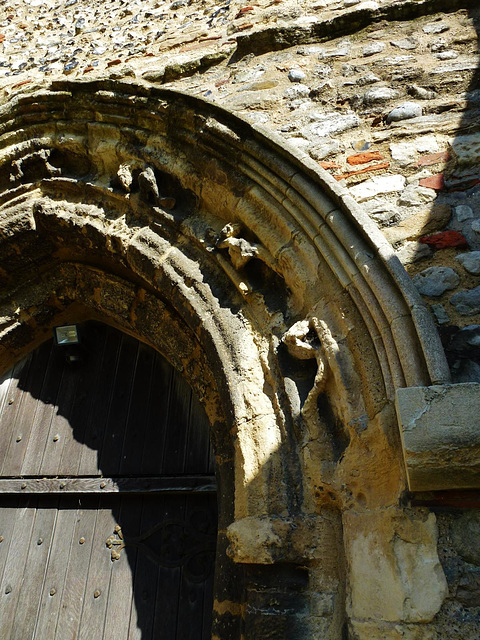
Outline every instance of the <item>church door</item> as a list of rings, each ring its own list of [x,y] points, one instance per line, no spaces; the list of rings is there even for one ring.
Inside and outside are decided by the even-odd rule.
[[[0,388],[0,639],[4,640],[206,640],[211,637],[212,588],[217,524],[215,483],[207,420],[204,411],[181,376],[151,348],[108,326],[91,322],[83,326],[82,363],[67,364],[64,349],[50,341],[36,349],[5,376]]]

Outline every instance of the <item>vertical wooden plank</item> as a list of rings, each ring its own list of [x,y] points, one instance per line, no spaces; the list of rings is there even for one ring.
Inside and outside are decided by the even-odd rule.
[[[138,349],[134,380],[132,386],[132,392],[129,407],[119,471],[120,476],[137,475],[143,473],[141,466],[142,456],[147,426],[147,420],[152,379],[153,366],[155,359],[155,352],[149,347],[140,343]]]
[[[0,638],[10,639],[10,635],[13,630],[13,623],[21,592],[22,580],[30,546],[36,511],[36,500],[29,502],[25,501],[24,505],[17,510],[11,543],[4,571],[0,592]]]
[[[174,374],[169,406],[168,423],[165,446],[165,454],[163,464],[163,473],[175,475],[183,473],[185,466],[185,460],[188,422],[189,418],[190,400],[192,392],[190,388],[177,371]]]
[[[54,637],[57,624],[64,591],[70,587],[65,581],[70,558],[71,549],[74,541],[74,536],[77,518],[77,498],[73,496],[61,498],[47,567],[41,596],[34,637],[39,640],[45,640]]]
[[[179,613],[179,601],[181,577],[181,567],[177,567],[159,566],[155,612],[153,638],[180,638],[176,634]],[[162,516],[165,521],[174,521],[183,522],[185,509],[185,496],[165,496],[163,506],[163,511]]]
[[[96,475],[100,474],[99,461],[100,451],[102,447],[105,434],[105,430],[112,401],[114,389],[115,374],[117,370],[122,334],[118,331],[105,326],[105,351],[100,365],[96,388],[91,390],[94,397],[84,436],[84,442],[87,446],[82,449],[81,458],[78,470],[78,475]]]
[[[17,511],[19,504],[19,498],[15,495],[9,496],[2,496],[0,504],[0,534],[1,538],[0,549],[0,584],[2,584],[4,570],[8,557],[13,538]]]
[[[209,628],[204,619],[206,601],[210,599],[210,609],[213,605],[209,590],[213,577],[213,556],[206,554],[191,559],[184,564],[179,589],[179,610],[183,613],[178,617],[177,632],[177,637],[183,640],[207,640],[210,636],[202,634]],[[209,500],[209,496],[191,496],[186,497],[185,514],[185,524],[188,535],[192,537],[192,546],[196,544],[195,535],[201,540],[203,535],[211,535],[216,529],[215,523],[216,517],[212,510],[212,506]],[[202,580],[204,570],[206,575]]]
[[[120,551],[120,559],[111,562],[111,580],[108,599],[105,628],[102,640],[127,640],[132,606],[135,607],[134,598],[138,595],[134,593],[134,578],[137,560],[137,548],[129,545],[129,540],[139,535],[142,511],[142,501],[136,496],[123,496],[121,500],[120,512],[116,519],[121,527],[126,547]]]
[[[153,635],[155,608],[159,566],[140,549],[138,552],[134,578],[134,598],[132,605],[129,626],[128,640],[154,640]],[[142,499],[142,514],[140,531],[143,533],[148,531],[157,524],[163,513],[163,496],[144,495]]]
[[[80,368],[78,372],[77,389],[69,420],[71,430],[63,446],[61,458],[58,470],[58,475],[77,475],[84,448],[86,448],[86,436],[88,425],[92,423],[96,397],[101,396],[102,403],[106,401],[102,394],[104,371],[102,367],[105,356],[105,351],[107,347],[107,327],[98,323],[89,323],[85,329],[85,348],[87,353],[86,361]],[[97,468],[96,451],[94,451],[95,471]]]
[[[106,424],[103,442],[99,458],[99,468],[104,476],[117,476],[119,471],[128,412],[132,390],[132,383],[135,372],[135,368],[138,345],[138,341],[128,336],[124,335],[122,339],[117,368],[115,376],[114,389],[108,417]]]
[[[112,512],[111,504],[115,513],[118,513],[119,504],[117,495],[107,506],[103,500],[98,511],[92,545],[93,544],[89,567],[79,633],[78,640],[98,640],[103,638],[107,608],[109,600],[109,591],[112,567],[111,554],[106,545],[107,538],[114,533],[116,519]]]
[[[12,630],[9,637],[10,640],[24,640],[33,636],[36,617],[40,602],[40,597],[43,587],[43,582],[58,510],[57,509],[58,499],[46,498],[39,499],[25,567]]]
[[[81,504],[77,509],[75,519],[75,527],[65,581],[65,586],[62,593],[57,626],[50,636],[56,640],[77,640],[78,636],[85,595],[88,572],[93,548],[95,525],[97,517],[99,502],[98,497],[81,497]]]
[[[38,468],[34,471],[35,475],[48,476],[58,475],[60,462],[65,441],[72,438],[72,432],[69,421],[78,386],[80,370],[73,368],[67,364],[64,364],[61,382],[57,394],[55,411],[53,412],[48,431],[46,435],[45,443],[42,455],[38,462]]]
[[[38,395],[44,378],[45,370],[49,355],[49,344],[41,347],[31,354],[23,361],[19,377],[13,377],[9,386],[9,392],[1,414],[0,463],[1,474],[9,475],[9,469],[3,470],[7,460],[7,466],[11,464],[12,458],[18,458],[14,448],[26,448],[31,427],[31,420],[26,420],[21,417],[34,414]],[[22,439],[20,443],[17,439],[19,435]]]
[[[141,468],[144,475],[160,475],[162,471],[163,460],[168,419],[168,412],[174,369],[164,358],[157,353],[152,378],[152,384],[147,421]]]
[[[18,379],[23,375],[24,379],[28,373],[28,369],[33,358],[33,354],[29,354],[17,363],[0,377],[0,414],[3,418],[5,410],[14,403],[14,394],[18,393]]]
[[[63,354],[58,349],[54,348],[50,341],[50,354],[41,391],[35,406],[34,414],[27,414],[22,417],[23,426],[30,431],[29,439],[25,438],[15,448],[16,456],[9,465],[4,464],[3,475],[38,475],[43,454],[52,419],[55,414],[57,397],[65,365]]]

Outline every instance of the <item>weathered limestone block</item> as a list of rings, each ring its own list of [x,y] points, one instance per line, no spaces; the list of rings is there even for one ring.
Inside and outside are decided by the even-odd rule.
[[[415,512],[401,512],[392,508],[366,514],[344,513],[343,517],[345,537],[346,559],[349,569],[348,607],[352,619],[359,622],[376,621],[375,626],[382,622],[399,622],[414,623],[431,621],[440,608],[447,593],[447,583],[438,558],[436,545],[437,535],[435,515]],[[374,636],[394,639],[396,635]],[[362,633],[361,638],[373,637]]]
[[[398,624],[380,625],[375,622],[364,622],[352,621],[352,638],[355,640],[437,640],[437,635],[433,629],[429,629],[424,625],[402,625]]]
[[[480,488],[480,385],[476,383],[460,383],[462,384],[404,388],[397,391],[397,407],[409,484],[411,491],[442,490],[464,488]]]
[[[335,573],[336,562],[328,562],[329,558],[334,558],[338,553],[337,545],[339,529],[337,519],[334,515],[330,513],[331,517],[311,516],[296,519],[276,516],[254,517],[247,517],[237,520],[228,527],[227,536],[230,543],[227,553],[236,563],[259,564],[272,564],[278,562],[302,563],[306,561],[318,561],[326,567],[330,567],[330,573]]]

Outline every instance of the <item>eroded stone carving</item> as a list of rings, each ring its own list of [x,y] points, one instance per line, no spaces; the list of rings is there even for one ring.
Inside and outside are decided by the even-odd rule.
[[[220,236],[217,242],[217,248],[227,248],[231,260],[233,265],[236,269],[240,269],[246,265],[252,258],[258,258],[262,260],[269,266],[271,261],[269,254],[263,246],[257,243],[251,242],[241,237],[242,229],[242,225],[238,223],[229,223],[222,228]]]

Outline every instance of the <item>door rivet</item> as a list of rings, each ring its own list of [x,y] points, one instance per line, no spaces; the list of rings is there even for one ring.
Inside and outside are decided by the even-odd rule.
[[[79,540],[79,544],[82,545],[85,543],[85,539],[86,538],[82,537]]]
[[[12,589],[13,588],[9,585],[8,584],[5,588],[5,594],[7,594],[11,593]]]
[[[59,434],[55,434],[53,437],[53,441],[56,442],[58,441],[60,437]]]
[[[41,545],[43,542],[44,541],[43,538],[39,537],[41,538],[38,538],[37,543],[37,545]]]
[[[66,485],[66,483],[65,482],[61,482],[59,486],[61,488],[59,489],[64,489]]]
[[[0,534],[0,543],[4,541],[4,536],[1,536]]]
[[[102,593],[98,590],[97,589],[94,593],[94,598],[98,598],[101,594]]]
[[[56,589],[55,588],[51,588],[49,594],[50,592],[50,596],[51,596],[55,595],[56,591]]]
[[[22,435],[18,435],[16,438],[16,442],[20,442],[22,439]]]
[[[100,488],[103,489],[106,487],[106,482],[101,482],[100,484]]]
[[[26,487],[26,483],[22,483],[21,485],[21,489],[25,489]]]

